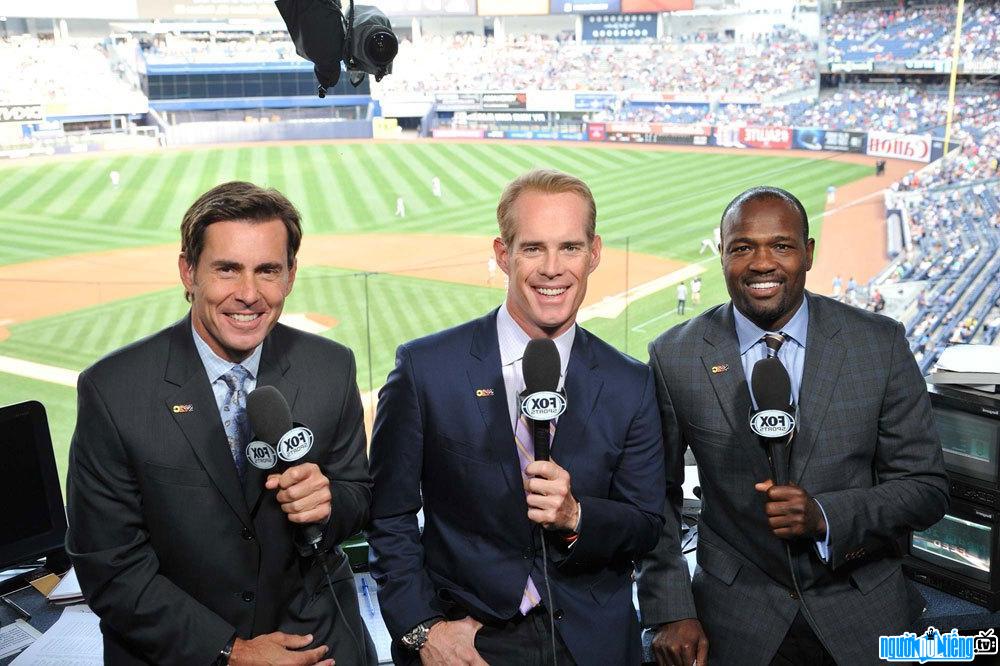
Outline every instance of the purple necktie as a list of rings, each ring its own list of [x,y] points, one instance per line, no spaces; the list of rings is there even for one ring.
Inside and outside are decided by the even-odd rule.
[[[523,414],[519,414],[515,432],[515,439],[522,477],[527,480],[528,476],[525,472],[526,467],[534,460],[534,443],[531,429],[526,418]],[[518,610],[525,615],[541,601],[539,593],[529,574]],[[549,430],[550,444],[555,430],[555,424],[550,421]]]

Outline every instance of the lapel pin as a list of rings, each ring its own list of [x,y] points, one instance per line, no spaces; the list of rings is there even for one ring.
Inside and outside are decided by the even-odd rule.
[[[729,364],[722,364],[718,365],[715,365],[711,367],[712,374],[718,374],[726,372],[729,368]]]
[[[477,389],[475,393],[477,397],[492,397],[494,394],[494,390],[489,388],[483,389]]]
[[[172,412],[176,414],[190,413],[194,411],[194,404],[179,404],[172,406]]]

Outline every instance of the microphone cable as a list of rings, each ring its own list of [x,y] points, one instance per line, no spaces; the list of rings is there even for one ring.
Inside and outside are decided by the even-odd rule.
[[[336,607],[339,616],[348,632],[360,659],[359,664],[363,665],[367,663],[367,651],[363,649],[360,641],[351,627],[347,617],[343,610],[335,591],[332,580],[332,576],[324,555],[320,550],[319,543],[312,543],[311,545],[313,555],[320,564],[323,572],[327,588]],[[353,572],[352,574],[352,587],[353,585]]]

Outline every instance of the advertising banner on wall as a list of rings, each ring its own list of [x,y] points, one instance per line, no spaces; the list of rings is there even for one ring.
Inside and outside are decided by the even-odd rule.
[[[511,93],[483,93],[481,99],[481,108],[485,110],[526,109],[526,93],[523,92]]]
[[[15,123],[40,121],[44,119],[44,115],[42,106],[38,104],[0,104],[0,123]]]
[[[830,130],[825,130],[821,128],[794,128],[793,133],[793,148],[798,149],[820,151],[830,151],[863,153],[865,149],[865,132],[854,132]]]
[[[280,21],[280,16],[274,2],[262,0],[228,0],[220,2],[201,0],[137,0],[139,18],[150,19],[195,18],[271,18]]]
[[[787,127],[742,127],[739,132],[739,142],[748,147],[762,149],[789,149],[792,144],[792,129]]]
[[[617,94],[613,93],[576,93],[574,97],[574,109],[581,111],[594,111],[614,108],[617,103]]]
[[[622,11],[626,13],[645,12],[662,12],[685,11],[694,9],[694,0],[622,0]]]
[[[439,93],[435,95],[435,102],[439,111],[447,111],[476,110],[480,108],[481,102],[481,96],[477,93]]]
[[[587,123],[587,139],[590,141],[605,141],[607,137],[606,123]]]
[[[551,0],[550,5],[550,13],[554,14],[571,13],[617,13],[621,11],[621,0],[612,0],[599,2],[591,1]]]
[[[374,4],[389,16],[409,16],[476,15],[476,0],[376,0],[376,2],[366,2],[362,4]],[[348,3],[342,3],[345,8]]]
[[[549,0],[478,0],[478,14],[482,16],[510,16],[533,15],[544,15],[549,13]]]
[[[932,137],[928,135],[910,135],[877,131],[867,132],[866,154],[874,156],[924,162],[929,162],[931,158]]]
[[[480,129],[444,128],[436,128],[432,130],[432,137],[437,138],[478,139],[484,138],[484,130]]]

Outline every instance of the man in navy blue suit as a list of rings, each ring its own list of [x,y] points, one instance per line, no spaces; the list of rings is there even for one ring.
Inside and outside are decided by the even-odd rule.
[[[602,244],[595,232],[596,206],[589,188],[579,179],[557,171],[537,170],[520,176],[507,186],[496,209],[501,236],[493,241],[497,262],[509,279],[506,301],[498,310],[466,324],[402,345],[379,401],[370,457],[375,486],[370,533],[372,571],[377,581],[383,616],[393,637],[396,663],[451,664],[550,664],[555,653],[560,664],[638,664],[641,658],[639,629],[632,599],[633,562],[655,545],[663,520],[665,488],[661,435],[651,371],[576,325],[576,315],[585,296],[588,276],[599,265]],[[525,385],[520,361],[531,338],[551,338],[556,344],[568,407],[556,422],[549,461],[534,460],[531,442],[517,413],[517,400]],[[424,533],[418,529],[417,513],[424,509]]]

